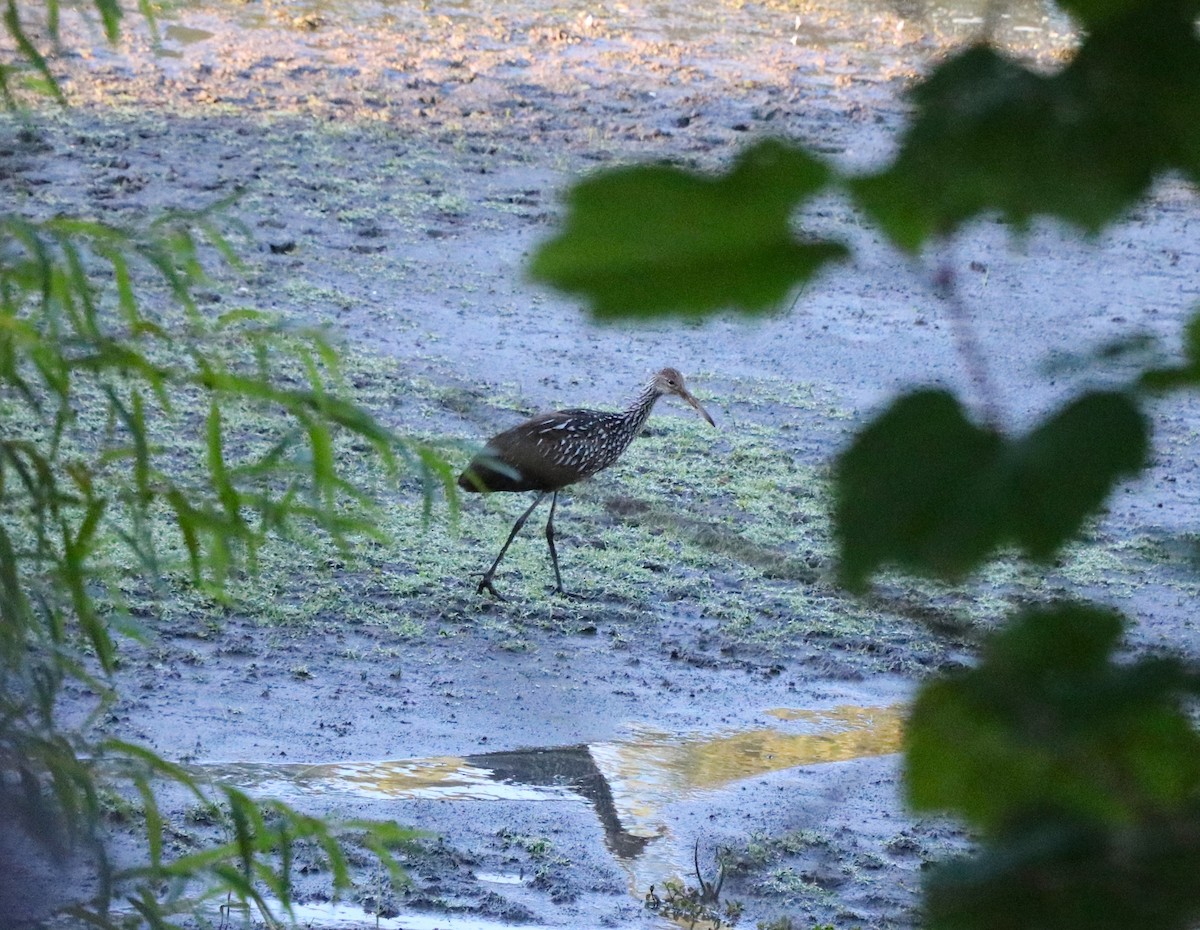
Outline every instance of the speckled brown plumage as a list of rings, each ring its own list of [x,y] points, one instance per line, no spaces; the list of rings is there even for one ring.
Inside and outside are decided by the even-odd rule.
[[[556,593],[564,593],[554,544],[553,522],[558,490],[607,468],[619,458],[642,429],[657,399],[670,393],[680,397],[696,409],[712,425],[714,420],[685,387],[683,376],[674,368],[664,368],[656,374],[623,412],[607,412],[576,408],[540,414],[491,438],[458,479],[459,486],[468,491],[539,491],[537,499],[518,519],[494,563],[479,583],[478,590],[500,597],[491,580],[512,539],[547,493],[553,494],[550,515],[545,530],[556,578]]]

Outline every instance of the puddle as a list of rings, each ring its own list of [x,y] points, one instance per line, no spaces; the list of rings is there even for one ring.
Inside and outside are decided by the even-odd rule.
[[[199,774],[235,784],[255,794],[287,800],[303,795],[346,794],[376,799],[417,798],[462,801],[527,801],[580,799],[569,788],[552,783],[526,782],[498,777],[496,768],[471,762],[486,757],[438,757],[414,760],[312,764],[231,763],[195,767]],[[561,753],[565,751],[531,750],[530,753]]]
[[[483,871],[475,871],[475,877],[480,881],[487,882],[492,884],[513,885],[522,885],[526,883],[526,879],[522,875],[514,873],[494,873]]]
[[[790,768],[891,754],[900,749],[903,708],[843,706],[821,711],[780,708],[765,711],[781,725],[712,734],[674,734],[643,726],[632,727],[628,737],[610,742],[425,759],[307,764],[235,762],[191,766],[196,775],[233,784],[251,793],[289,801],[303,796],[337,794],[378,799],[431,799],[465,801],[577,802],[590,804],[603,828],[607,848],[626,865],[644,855],[651,844],[668,833],[664,808],[748,778]],[[666,864],[659,861],[651,871],[661,874]]]
[[[516,924],[472,915],[407,913],[394,917],[381,917],[349,902],[325,902],[292,905],[292,913],[297,927],[319,927],[323,930],[362,930],[367,927],[379,930],[546,930],[542,925]],[[236,922],[241,914],[258,914],[253,909],[236,906],[231,908],[228,917]],[[277,916],[286,915],[286,911],[270,896],[263,898]]]
[[[162,34],[164,39],[182,45],[196,44],[213,38],[215,33],[207,30],[184,25],[177,23],[171,23],[166,26]]]
[[[185,48],[198,45],[214,37],[215,33],[176,22],[167,24],[161,33],[160,41],[155,44],[153,50],[155,55],[160,58],[175,59],[183,59]]]

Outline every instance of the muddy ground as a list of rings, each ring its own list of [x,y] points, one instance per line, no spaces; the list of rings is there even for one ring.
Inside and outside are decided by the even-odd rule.
[[[660,925],[667,881],[714,882],[725,861],[721,903],[740,902],[742,925],[912,926],[923,864],[967,842],[952,824],[911,818],[900,803],[897,714],[922,678],[970,660],[972,640],[1015,603],[1070,592],[1116,604],[1137,616],[1134,647],[1197,649],[1190,537],[1200,485],[1193,454],[1195,406],[1177,401],[1157,412],[1154,466],[1052,570],[1005,563],[960,589],[887,578],[875,598],[851,600],[833,585],[826,477],[830,458],[874,408],[903,386],[935,381],[997,406],[1007,426],[1019,430],[1076,387],[1127,376],[1122,360],[1080,363],[1106,341],[1147,333],[1172,352],[1200,281],[1193,191],[1166,183],[1124,223],[1092,244],[1047,224],[1016,242],[1002,225],[982,221],[921,265],[906,264],[847,204],[831,198],[802,219],[855,243],[855,261],[826,275],[787,309],[764,320],[595,327],[577,305],[527,284],[522,268],[531,248],[554,228],[564,187],[587,171],[645,157],[718,168],[748,142],[771,133],[797,137],[842,163],[864,168],[888,154],[905,122],[904,88],[916,72],[979,25],[972,11],[776,4],[558,6],[545,12],[520,4],[390,6],[253,3],[176,9],[160,20],[158,43],[134,21],[115,50],[70,23],[75,53],[58,63],[72,108],[40,112],[32,132],[7,124],[0,159],[4,196],[35,217],[70,211],[133,225],[163,208],[203,208],[231,195],[242,268],[217,267],[201,299],[207,313],[252,306],[296,323],[326,326],[342,346],[355,395],[387,424],[465,458],[468,445],[540,408],[618,405],[652,369],[674,364],[719,421],[716,432],[668,401],[623,463],[570,494],[557,519],[564,575],[581,600],[554,599],[540,532],[526,532],[496,579],[508,602],[476,597],[474,583],[523,503],[505,495],[467,501],[456,523],[441,503],[423,526],[414,482],[381,486],[391,538],[348,553],[266,553],[263,580],[244,585],[235,609],[218,608],[182,587],[142,610],[152,645],[130,644],[120,677],[124,698],[99,725],[215,777],[328,814],[392,819],[432,834],[407,860],[411,885],[394,888],[364,865],[345,908],[327,908],[328,876],[314,859],[298,890],[305,925],[419,927]],[[992,377],[990,398],[968,379],[950,318],[927,285],[935,264],[953,269]],[[1049,67],[1069,43],[1059,23],[1021,6],[999,37]],[[173,820],[175,848],[186,851],[213,833],[181,799]]]

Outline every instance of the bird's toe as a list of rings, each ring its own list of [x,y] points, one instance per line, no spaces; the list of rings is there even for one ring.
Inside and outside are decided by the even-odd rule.
[[[489,576],[484,576],[480,581],[477,587],[477,594],[481,595],[487,593],[497,600],[502,601],[507,600],[504,596],[500,594],[494,586]]]

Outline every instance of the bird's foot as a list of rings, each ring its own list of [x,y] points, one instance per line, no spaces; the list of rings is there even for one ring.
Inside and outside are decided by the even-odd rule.
[[[477,587],[477,594],[482,595],[485,591],[498,601],[506,601],[505,597],[499,593],[492,583],[492,579],[490,575],[485,575],[480,581]]]
[[[582,601],[587,600],[587,596],[576,592],[568,591],[560,586],[553,591],[553,593],[558,596],[569,600]]]

